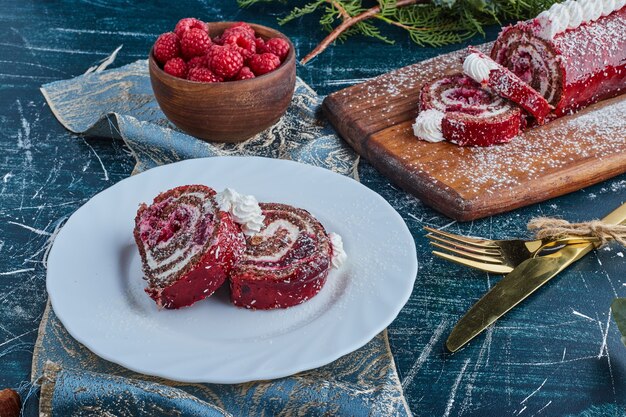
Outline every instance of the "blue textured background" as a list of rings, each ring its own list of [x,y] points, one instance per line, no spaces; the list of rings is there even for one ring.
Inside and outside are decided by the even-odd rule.
[[[560,215],[573,221],[602,216],[626,199],[626,175],[590,188],[528,208],[466,224],[454,223],[397,189],[365,163],[360,164],[361,181],[383,195],[402,215],[415,235],[420,267],[413,297],[389,329],[389,337],[409,404],[417,416],[588,415],[626,415],[626,351],[609,316],[610,301],[617,295],[626,296],[626,267],[623,249],[613,246],[591,254],[562,274],[461,351],[453,355],[445,352],[443,342],[457,319],[499,278],[448,264],[432,257],[420,226],[445,227],[451,231],[496,237],[524,235],[526,221],[535,215]],[[78,137],[62,129],[46,106],[38,88],[41,84],[78,75],[122,45],[115,67],[144,57],[156,36],[187,15],[210,20],[247,20],[275,26],[275,18],[286,10],[283,5],[270,5],[239,11],[233,1],[184,1],[172,2],[90,0],[47,3],[32,1],[3,2],[0,21],[0,387],[26,388],[37,327],[45,304],[45,257],[57,225],[96,193],[130,174],[134,161],[120,142]],[[370,77],[462,46],[437,49],[416,47],[399,31],[396,45],[388,46],[360,37],[336,46],[297,73],[321,95]],[[281,28],[294,42],[301,57],[325,35],[317,30],[314,17]],[[493,39],[498,31],[494,28],[486,39]]]

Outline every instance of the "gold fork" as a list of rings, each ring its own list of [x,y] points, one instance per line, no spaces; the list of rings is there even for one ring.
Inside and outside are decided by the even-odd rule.
[[[546,239],[524,240],[520,239],[498,240],[483,239],[457,235],[425,226],[424,229],[429,232],[426,237],[430,239],[433,246],[454,253],[452,254],[434,250],[433,254],[447,260],[491,273],[507,274],[523,261],[536,256],[546,249],[581,243],[599,242],[597,238],[568,237],[560,239]]]

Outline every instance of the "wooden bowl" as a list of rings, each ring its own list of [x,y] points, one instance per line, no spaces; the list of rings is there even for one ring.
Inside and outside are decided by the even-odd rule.
[[[260,25],[250,24],[259,36],[266,40],[275,37],[284,38],[290,45],[289,54],[279,68],[269,73],[247,80],[213,83],[201,83],[178,78],[165,73],[158,65],[151,50],[149,58],[149,71],[153,92],[160,107],[169,120],[182,130],[193,136],[210,141],[225,142],[239,142],[249,138],[273,125],[286,111],[291,101],[295,86],[296,71],[295,66],[295,48],[288,38],[276,30]],[[236,22],[208,22],[211,38],[219,35]]]

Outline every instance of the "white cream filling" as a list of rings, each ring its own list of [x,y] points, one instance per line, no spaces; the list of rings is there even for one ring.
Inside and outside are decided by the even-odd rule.
[[[284,219],[276,219],[260,232],[255,234],[255,237],[261,237],[264,241],[273,236],[281,229],[287,230],[287,234],[279,251],[271,255],[252,257],[250,259],[261,262],[276,262],[289,252],[298,238],[300,231],[295,225]]]
[[[590,16],[585,16],[584,15],[584,10],[581,4],[576,1],[566,1],[564,4],[569,16],[567,29],[571,29],[576,28],[582,24],[584,17],[586,17],[590,22]]]
[[[204,245],[198,245],[194,244],[190,246],[183,244],[182,247],[176,248],[167,258],[159,260],[155,259],[150,249],[146,247],[146,263],[152,271],[172,263],[171,267],[159,273],[153,272],[154,278],[160,281],[166,281],[168,277],[176,274],[181,271],[192,258],[203,249]],[[182,205],[190,212],[190,216],[187,230],[194,230],[201,220],[201,216],[213,212],[213,207],[210,200],[205,200],[201,210],[194,206]],[[193,196],[203,200],[207,197],[202,193],[186,193],[185,197]],[[169,244],[169,240],[158,243],[157,248],[162,249]],[[172,204],[179,200],[172,198]],[[189,238],[193,238],[193,233],[191,233]]]
[[[615,0],[603,0],[605,1],[601,1],[601,2],[603,6],[602,16],[606,16],[613,12],[616,8],[618,2]]]
[[[332,253],[331,264],[333,268],[338,269],[344,264],[347,259],[347,254],[344,249],[342,239],[340,235],[336,233],[330,233],[329,236],[332,248]]]
[[[537,90],[548,102],[552,102],[556,93],[555,87],[550,90],[550,83],[552,80],[549,74],[559,74],[558,60],[546,60],[543,54],[534,47],[529,45],[519,46],[518,51],[527,53],[531,58],[532,62],[531,66],[533,69],[533,75],[539,79],[539,85]],[[538,72],[543,72],[543,76],[540,74],[535,74]]]
[[[472,104],[471,106],[476,109],[483,111],[487,117],[504,113],[509,110],[510,107],[504,103],[504,101],[501,97],[493,95],[494,100],[490,103],[484,104]],[[461,102],[454,97],[454,90],[450,89],[443,92],[441,96],[442,102],[447,106],[457,105],[459,104],[464,105],[468,104],[465,102]],[[480,117],[480,115],[476,115],[476,117]]]
[[[519,56],[527,54],[530,58],[531,62],[529,63],[532,69],[533,75],[538,77],[539,83],[536,89],[548,102],[553,102],[557,89],[553,88],[549,91],[551,79],[548,74],[559,74],[559,64],[557,59],[547,60],[543,56],[553,56],[546,48],[546,46],[542,43],[529,44],[524,34],[522,39],[512,36],[508,38],[508,45],[503,46],[508,49],[510,44],[520,43],[517,47],[515,55]],[[524,80],[526,82],[530,84],[531,80]]]
[[[498,65],[492,60],[478,53],[470,53],[463,62],[463,70],[464,74],[475,80],[477,82],[482,84],[488,81],[491,70],[497,69]]]
[[[201,251],[202,247],[200,246],[195,246],[190,250],[188,251],[184,259],[179,260],[175,263],[169,268],[162,272],[158,273],[153,273],[153,276],[160,282],[166,282],[170,276],[174,276],[184,269],[187,264],[191,258]],[[174,256],[181,256],[186,249],[184,249],[175,251],[175,255],[168,259],[178,259]],[[167,262],[164,262],[158,266],[162,266],[167,265]]]
[[[583,11],[583,18],[588,17],[591,22],[595,21],[599,19],[602,15],[604,8],[603,1],[587,1],[580,5]]]
[[[441,126],[444,115],[445,114],[441,111],[433,109],[429,109],[420,112],[417,117],[412,127],[414,135],[420,139],[433,143],[440,142],[444,140]]]
[[[241,225],[244,234],[250,236],[261,231],[265,217],[263,214],[258,202],[254,196],[240,194],[231,188],[227,188],[216,196],[216,200],[220,209],[231,214],[235,222]]]
[[[548,10],[544,11],[537,16],[536,20],[540,25],[539,36],[548,40],[553,39],[556,35],[565,31],[565,30],[577,28],[582,24],[592,22],[596,20],[601,16],[606,16],[626,5],[626,0],[568,0],[563,3],[557,3],[551,6]]]

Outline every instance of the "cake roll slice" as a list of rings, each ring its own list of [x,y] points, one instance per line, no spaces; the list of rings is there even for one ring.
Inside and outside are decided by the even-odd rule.
[[[511,101],[518,105],[528,112],[534,118],[538,124],[543,124],[553,108],[543,96],[509,70],[495,62],[488,56],[473,47],[468,47],[469,54],[465,59],[463,63],[463,70],[464,74],[470,77],[482,85],[490,89],[498,95]]]
[[[541,94],[554,107],[556,116],[570,114],[598,101],[616,96],[626,91],[626,9],[624,0],[569,0],[563,3],[557,3],[534,19],[506,27],[499,35],[491,51],[491,57],[497,62],[510,70]]]
[[[143,204],[139,207],[135,221],[134,237],[140,254],[144,274],[147,281],[146,293],[153,299],[160,308],[173,309],[188,306],[209,296],[224,283],[233,266],[243,252],[245,245],[244,237],[239,227],[234,223],[230,214],[219,210],[215,200],[215,190],[202,185],[187,185],[174,188],[158,195],[150,205]]]
[[[316,295],[324,285],[333,260],[333,250],[331,241],[323,226],[307,211],[284,204],[272,203],[260,203],[264,219],[264,228],[259,232],[246,236],[246,250],[230,274],[231,301],[237,306],[252,309],[266,309],[287,308],[301,303]]]
[[[460,146],[487,146],[507,142],[517,135],[524,124],[521,108],[499,96],[494,94],[466,75],[458,73],[431,82],[423,85],[420,91],[419,106],[420,111],[413,126],[414,133],[418,138],[432,142],[447,140]]]

